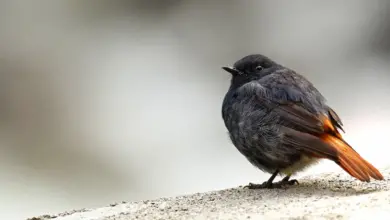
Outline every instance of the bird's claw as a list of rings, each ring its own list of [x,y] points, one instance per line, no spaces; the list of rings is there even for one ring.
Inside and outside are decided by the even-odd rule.
[[[295,185],[295,184],[299,185],[299,182],[295,179],[291,180],[288,180],[287,183],[289,185]]]
[[[263,182],[262,184],[258,184],[250,183],[248,185],[244,186],[244,188],[253,189],[260,189],[273,188],[274,183],[273,185],[273,183]]]

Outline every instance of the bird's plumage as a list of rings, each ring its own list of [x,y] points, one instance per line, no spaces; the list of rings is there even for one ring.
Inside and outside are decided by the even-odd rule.
[[[294,71],[281,65],[262,55],[250,55],[236,62],[232,68],[237,74],[232,74],[231,86],[224,99],[222,109],[222,116],[233,143],[240,152],[254,165],[264,171],[272,173],[278,170],[287,175],[291,175],[324,158],[334,161],[352,176],[362,181],[369,181],[371,177],[375,179],[384,179],[378,170],[365,160],[351,147],[344,141],[338,129],[342,129],[341,119],[333,109],[327,105],[326,100],[310,81]]]

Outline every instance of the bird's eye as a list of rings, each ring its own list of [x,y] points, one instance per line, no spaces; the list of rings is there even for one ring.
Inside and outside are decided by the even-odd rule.
[[[263,70],[264,68],[261,66],[257,66],[255,69],[259,71]]]

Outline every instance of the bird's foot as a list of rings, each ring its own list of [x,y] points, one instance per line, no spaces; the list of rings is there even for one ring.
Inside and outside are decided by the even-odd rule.
[[[267,182],[263,182],[262,184],[249,183],[248,185],[244,186],[244,188],[253,189],[268,189],[273,188],[273,183],[270,183],[266,181]]]
[[[280,184],[282,186],[295,185],[295,184],[299,185],[299,182],[295,179],[291,179],[293,180],[283,180],[276,183],[274,184]]]
[[[281,181],[273,183],[271,183],[267,181],[262,183],[263,184],[258,184],[250,183],[246,186],[244,186],[244,188],[253,189],[267,189],[278,188],[282,188],[288,186],[297,184],[298,186],[299,184],[299,182],[295,179],[289,180],[288,178],[286,179],[282,179]]]
[[[278,184],[285,185],[292,185],[296,184],[299,185],[299,182],[295,179],[290,180],[290,176],[286,176],[279,182],[278,183]]]

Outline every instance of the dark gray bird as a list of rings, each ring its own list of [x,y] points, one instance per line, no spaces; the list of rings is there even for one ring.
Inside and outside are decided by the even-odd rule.
[[[382,174],[373,166],[359,155],[348,143],[344,141],[338,129],[342,130],[342,122],[334,110],[327,105],[325,99],[317,89],[306,78],[292,70],[287,68],[260,54],[247,56],[237,61],[233,67],[222,67],[232,75],[231,85],[224,99],[222,109],[222,116],[234,145],[253,165],[264,171],[272,174],[271,178],[262,184],[249,184],[247,188],[274,188],[297,183],[297,180],[290,180],[291,175],[303,170],[321,159],[331,159],[352,176],[362,181],[370,182],[370,178],[383,180]],[[280,173],[286,176],[279,182],[273,183],[274,178]]]

